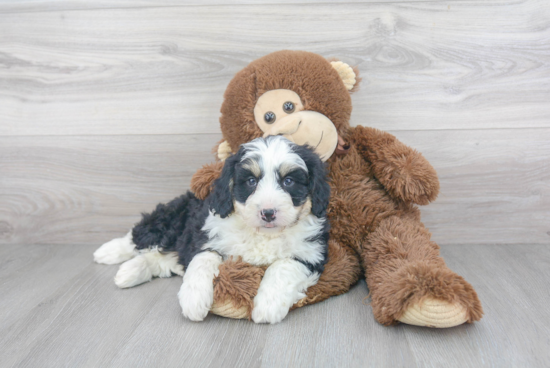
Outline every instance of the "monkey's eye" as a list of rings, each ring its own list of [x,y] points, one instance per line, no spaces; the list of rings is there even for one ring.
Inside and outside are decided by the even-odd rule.
[[[283,110],[287,113],[289,114],[295,111],[295,106],[293,102],[288,101],[283,104]]]
[[[286,178],[285,178],[283,182],[284,186],[290,187],[291,186],[294,184],[294,180],[292,178],[288,177]]]
[[[276,116],[273,112],[269,111],[271,112],[266,112],[264,116],[264,119],[266,123],[271,124],[276,120]]]
[[[249,178],[247,181],[248,186],[253,187],[257,185],[257,180],[254,178]]]

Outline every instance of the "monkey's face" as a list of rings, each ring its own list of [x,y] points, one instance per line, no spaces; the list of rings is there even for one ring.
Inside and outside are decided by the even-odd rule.
[[[334,154],[345,154],[350,147],[344,139],[349,132],[352,106],[351,95],[359,80],[356,72],[349,65],[339,61],[329,61],[320,55],[304,51],[282,50],[267,55],[252,62],[234,76],[224,94],[224,101],[221,108],[220,125],[224,139],[218,146],[218,157],[223,160],[231,154],[237,152],[239,146],[263,135],[282,135],[296,144],[311,146],[323,160],[327,160]]]
[[[334,152],[338,144],[338,136],[336,128],[332,121],[327,116],[315,111],[304,111],[304,106],[299,95],[293,91],[286,89],[277,89],[266,92],[258,99],[254,108],[254,115],[256,123],[264,133],[264,137],[271,135],[282,135],[293,142],[299,145],[307,145],[313,148],[323,161],[328,160]]]

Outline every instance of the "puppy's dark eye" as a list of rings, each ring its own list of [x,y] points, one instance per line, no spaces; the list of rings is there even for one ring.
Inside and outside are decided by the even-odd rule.
[[[264,116],[264,119],[266,123],[271,124],[276,120],[276,115],[272,112],[266,112]]]
[[[253,187],[257,185],[257,180],[255,178],[251,178],[247,180],[247,182],[248,186],[249,186]]]
[[[295,111],[295,106],[293,102],[288,101],[283,104],[283,110],[287,113],[289,114]]]
[[[294,184],[294,180],[292,178],[288,177],[286,178],[285,178],[283,182],[284,186],[290,187],[291,186]]]

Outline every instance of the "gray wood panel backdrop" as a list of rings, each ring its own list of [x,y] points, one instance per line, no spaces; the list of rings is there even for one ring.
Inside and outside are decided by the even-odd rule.
[[[422,209],[423,218],[439,244],[550,243],[550,3],[546,0],[521,1],[501,0],[470,1],[304,1],[297,5],[290,1],[185,1],[169,0],[151,1],[30,1],[0,0],[0,244],[40,243],[63,244],[100,243],[125,233],[144,211],[185,191],[191,176],[201,165],[212,161],[211,148],[220,138],[218,119],[224,89],[234,74],[254,59],[279,49],[301,49],[340,59],[359,68],[363,78],[361,89],[353,95],[354,111],[351,123],[371,126],[388,131],[424,154],[439,172],[442,192],[436,202]]]

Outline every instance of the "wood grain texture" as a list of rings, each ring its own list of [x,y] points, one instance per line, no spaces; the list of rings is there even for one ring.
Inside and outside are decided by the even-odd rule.
[[[53,292],[64,286],[72,278],[82,272],[81,266],[77,263],[89,256],[89,251],[84,247],[76,247],[68,253],[67,248],[57,247],[33,247],[30,253],[21,252],[20,248],[12,246],[1,246],[0,251],[0,302],[0,330],[3,331],[1,338],[10,331],[11,322],[27,315],[32,308],[45,306],[49,304],[49,298]],[[46,278],[42,275],[50,275]],[[8,280],[18,280],[13,282]],[[27,291],[22,294],[22,290]]]
[[[37,272],[32,272],[32,261],[25,266],[0,271],[0,289],[12,284],[21,285],[4,306],[9,313],[0,315],[0,326],[5,326],[0,341],[0,364],[4,367],[64,367],[68,366],[107,367],[195,366],[298,367],[546,367],[550,364],[550,354],[547,348],[547,337],[550,333],[550,295],[542,291],[549,287],[550,246],[528,244],[504,246],[480,245],[447,246],[441,250],[449,266],[472,283],[477,290],[485,310],[485,317],[475,324],[440,330],[403,325],[384,327],[375,322],[368,301],[362,302],[369,292],[362,281],[348,293],[292,312],[282,323],[274,325],[257,325],[252,322],[209,316],[201,323],[190,322],[181,316],[176,296],[182,278],[160,279],[132,289],[120,290],[115,287],[112,279],[118,267],[93,264],[91,255],[96,246],[42,245],[20,245],[18,254],[48,253]],[[1,246],[0,257],[16,259],[11,247]],[[66,273],[66,268],[55,266],[68,263],[80,272]]]
[[[21,137],[0,137],[0,174],[0,237],[2,243],[25,243],[31,240],[52,243],[73,244],[104,241],[126,232],[139,220],[141,212],[152,210],[157,203],[169,200],[184,193],[188,189],[191,176],[201,165],[214,161],[210,151],[214,143],[220,139],[221,135],[178,135],[174,136],[145,136]]]
[[[204,164],[214,160],[209,150],[221,135],[139,136],[98,136],[68,137],[64,136],[0,137],[0,244],[38,242],[64,244],[101,243],[124,234],[138,220],[140,212],[152,210],[157,203],[167,201],[183,193],[188,187],[192,174]],[[550,129],[394,132],[401,141],[421,151],[437,170],[441,181],[441,194],[435,202],[422,208],[424,224],[433,232],[433,239],[440,244],[550,243]]]
[[[297,3],[291,0],[187,0],[97,0],[92,2],[84,0],[59,0],[55,1],[49,0],[0,0],[0,13],[9,13],[57,11],[88,10],[126,8],[167,7],[196,6],[253,5],[285,5]],[[301,0],[300,3],[312,6],[319,4],[325,4],[338,3],[333,0]],[[395,2],[395,0],[346,0],[346,3],[390,3]],[[422,1],[423,2],[438,1],[440,0],[400,0],[401,3],[414,2]],[[461,0],[446,0],[450,3]],[[285,8],[280,7],[280,12],[284,12]],[[500,0],[484,0],[487,1],[502,1]]]
[[[548,170],[550,111],[550,9],[544,1],[520,1],[330,4],[284,6],[260,5],[151,6],[119,9],[59,10],[71,2],[60,2],[48,11],[40,11],[51,2],[22,2],[27,6],[36,5],[34,13],[0,13],[0,227],[0,243],[42,243],[75,244],[104,241],[122,234],[139,218],[140,211],[149,211],[158,202],[168,200],[186,190],[191,175],[203,164],[211,161],[210,148],[220,139],[218,119],[223,92],[232,75],[256,57],[281,48],[307,49],[329,56],[339,56],[363,70],[363,88],[352,96],[355,107],[352,122],[388,130],[426,155],[440,174],[443,189],[438,200],[423,210],[425,222],[439,244],[510,243],[546,243],[550,242]]]
[[[550,127],[550,8],[546,0],[518,1],[495,1],[413,2],[341,4],[306,4],[272,5],[184,6],[37,12],[1,14],[0,51],[0,135],[186,134],[219,132],[218,120],[223,91],[233,75],[253,59],[279,49],[303,49],[338,58],[360,68],[363,78],[361,90],[354,95],[353,124],[369,125],[386,130],[468,129]]]
[[[485,243],[489,244],[534,243],[550,244],[550,129],[502,129],[497,130],[437,131],[393,132],[400,140],[422,152],[438,172],[441,185],[440,193],[436,201],[422,208],[422,221],[433,232],[433,240],[441,244],[468,244]]]

